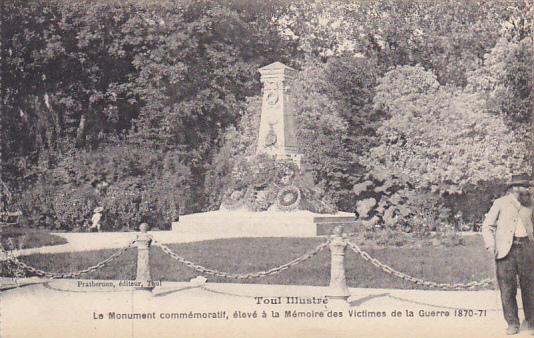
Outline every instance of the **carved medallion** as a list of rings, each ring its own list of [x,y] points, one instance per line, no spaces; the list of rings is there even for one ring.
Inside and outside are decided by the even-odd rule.
[[[266,96],[266,100],[268,104],[273,105],[274,105],[278,102],[279,98],[279,97],[278,93],[274,92],[269,92]]]

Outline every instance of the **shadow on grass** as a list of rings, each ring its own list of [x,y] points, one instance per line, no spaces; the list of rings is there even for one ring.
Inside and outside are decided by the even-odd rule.
[[[13,249],[25,249],[59,245],[69,243],[66,239],[60,236],[54,235],[47,232],[24,228],[16,228],[10,227],[2,230],[0,234],[0,242],[4,248],[12,250]]]

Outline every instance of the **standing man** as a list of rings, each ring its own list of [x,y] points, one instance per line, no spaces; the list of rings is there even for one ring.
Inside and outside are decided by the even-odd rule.
[[[482,233],[486,248],[494,254],[496,262],[496,271],[497,279],[500,290],[504,317],[508,325],[506,333],[510,335],[518,334],[520,325],[516,300],[517,286],[517,278],[518,276],[525,317],[528,324],[529,333],[534,336],[534,244],[532,203],[529,190],[529,177],[525,175],[514,175],[509,185],[508,194],[496,200],[487,214],[482,227]]]

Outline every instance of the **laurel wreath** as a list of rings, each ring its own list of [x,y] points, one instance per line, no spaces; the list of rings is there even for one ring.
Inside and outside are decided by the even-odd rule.
[[[300,189],[292,185],[293,186],[288,186],[281,189],[277,195],[276,204],[278,209],[287,211],[296,209],[301,201],[301,194]]]

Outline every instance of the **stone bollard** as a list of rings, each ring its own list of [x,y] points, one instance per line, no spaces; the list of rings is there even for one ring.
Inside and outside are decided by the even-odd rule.
[[[138,285],[136,288],[140,290],[144,290],[151,291],[154,287],[151,277],[150,270],[150,246],[153,239],[149,236],[147,232],[149,228],[148,223],[142,223],[139,228],[141,233],[137,235],[136,242],[138,254],[137,263],[137,270],[136,281]]]
[[[344,304],[347,305],[347,301],[350,296],[349,290],[346,284],[345,270],[344,263],[344,258],[347,244],[343,236],[343,226],[336,226],[333,231],[332,239],[329,246],[331,253],[331,272],[329,289],[327,296],[330,303]]]

